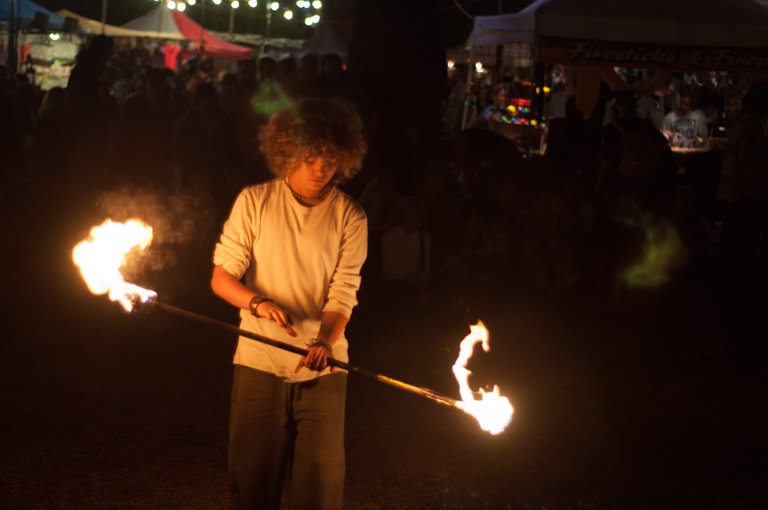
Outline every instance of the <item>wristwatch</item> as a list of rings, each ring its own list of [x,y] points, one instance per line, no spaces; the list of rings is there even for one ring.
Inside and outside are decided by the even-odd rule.
[[[257,311],[258,306],[263,302],[269,301],[269,302],[273,301],[268,297],[260,294],[256,294],[249,300],[249,310],[252,315],[258,318],[261,318]]]

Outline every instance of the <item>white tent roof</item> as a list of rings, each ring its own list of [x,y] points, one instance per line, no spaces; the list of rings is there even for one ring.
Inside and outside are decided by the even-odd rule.
[[[602,41],[696,47],[768,48],[768,8],[756,0],[538,0],[517,14],[483,17],[476,17],[469,41],[471,45],[497,45],[515,42],[535,43],[540,37],[550,37]]]
[[[64,9],[57,11],[57,14],[63,18],[73,18],[78,20],[80,30],[85,33],[90,35],[101,34],[103,29],[104,34],[111,37],[155,37],[165,39],[183,39],[182,35],[177,30],[174,34],[170,32],[157,34],[156,32],[149,33],[145,31],[132,29],[108,24],[104,25],[99,21],[91,19],[68,10]]]
[[[168,8],[161,4],[151,10],[145,14],[126,23],[119,28],[140,31],[146,37],[152,37],[160,39],[173,39],[177,40],[188,39],[194,41],[198,40],[199,36],[187,37],[180,31],[179,26]],[[253,46],[258,46],[262,44],[262,35],[256,34],[244,34],[240,33],[232,34],[211,31],[206,29],[206,32],[234,44],[243,44]],[[269,46],[285,49],[297,49],[303,47],[304,41],[279,38],[270,38],[265,42]]]
[[[313,35],[307,41],[305,49],[301,52],[301,56],[311,54],[321,56],[330,54],[334,54],[346,61],[348,54],[348,45],[328,23],[321,23],[315,30]]]
[[[526,8],[515,14],[492,16],[478,16],[474,18],[473,29],[469,37],[468,43],[474,46],[483,45],[489,45],[493,46],[514,43],[533,43],[535,39],[535,30],[536,12],[541,5],[546,3],[550,0],[538,0]]]
[[[167,34],[165,35],[157,35],[158,38],[163,38],[184,39],[171,13],[171,10],[161,5],[145,14],[130,21],[121,26],[124,28],[147,32],[154,32],[158,34]],[[169,36],[174,33],[176,36]]]

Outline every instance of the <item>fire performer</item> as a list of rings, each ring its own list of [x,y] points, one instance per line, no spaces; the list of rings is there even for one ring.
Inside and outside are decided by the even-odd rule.
[[[230,423],[229,454],[230,493],[232,508],[279,509],[285,476],[289,476],[289,508],[341,509],[345,471],[344,426],[347,373],[327,367],[328,357],[349,361],[344,330],[357,300],[361,269],[367,254],[367,219],[360,205],[336,187],[338,183],[355,175],[367,150],[360,117],[347,104],[333,100],[308,99],[273,115],[259,136],[260,145],[275,180],[246,188],[237,198],[214,251],[212,289],[220,298],[241,309],[241,328],[309,349],[305,357],[240,337],[236,352]]]

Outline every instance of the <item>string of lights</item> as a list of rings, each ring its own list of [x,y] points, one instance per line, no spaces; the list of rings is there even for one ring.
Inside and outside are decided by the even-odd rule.
[[[298,0],[292,4],[288,2],[271,1],[266,4],[266,15],[269,23],[273,14],[280,12],[285,20],[290,20],[303,18],[304,25],[312,27],[320,22],[320,12],[322,8],[322,0]],[[170,9],[184,12],[189,7],[193,7],[199,4],[204,4],[209,0],[153,0],[156,2],[164,1],[166,6]],[[231,20],[234,15],[235,10],[240,8],[242,4],[240,0],[231,0],[227,2],[224,0],[210,0],[215,6],[219,6],[228,2],[231,10]],[[259,4],[258,0],[248,0],[245,4],[249,7],[255,9]]]

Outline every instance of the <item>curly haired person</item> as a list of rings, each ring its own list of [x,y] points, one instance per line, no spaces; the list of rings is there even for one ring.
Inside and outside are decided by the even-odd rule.
[[[233,508],[279,509],[286,481],[289,508],[341,509],[345,471],[344,425],[347,373],[329,368],[328,358],[348,361],[345,327],[357,300],[361,270],[367,254],[367,219],[360,205],[336,187],[338,183],[353,176],[359,170],[367,148],[359,115],[349,106],[337,100],[307,99],[274,114],[259,136],[260,147],[275,179],[244,189],[236,200],[214,251],[212,285],[214,293],[240,310],[241,328],[308,349],[305,357],[240,337],[234,359],[235,366],[230,419],[229,462],[231,504]]]

